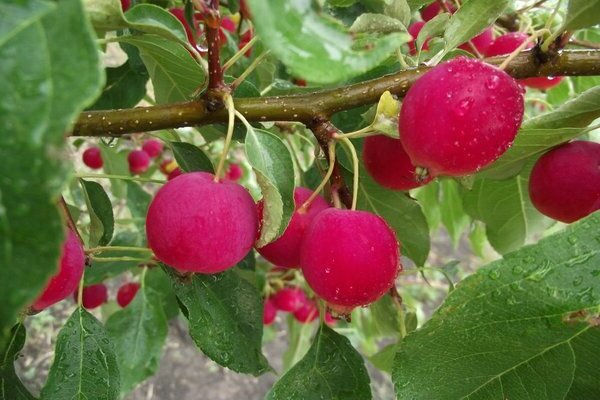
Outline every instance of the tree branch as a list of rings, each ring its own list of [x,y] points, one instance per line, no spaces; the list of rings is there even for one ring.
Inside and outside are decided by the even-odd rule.
[[[236,109],[252,122],[265,121],[295,121],[311,125],[316,117],[327,118],[334,113],[377,102],[384,91],[389,90],[392,94],[403,96],[414,82],[431,68],[420,67],[414,69],[406,70],[357,84],[305,94],[254,98],[238,98],[234,99]],[[118,136],[129,133],[152,131],[171,128],[204,125],[214,123],[226,123],[228,116],[224,109],[213,111],[209,100],[203,99],[180,103],[120,110],[100,111],[89,111],[81,114],[73,129],[72,136]],[[547,60],[541,61],[539,55],[535,50],[520,53],[508,66],[505,71],[516,78],[543,76],[585,76],[600,75],[600,50],[565,50],[558,54],[550,55]],[[498,65],[506,58],[504,56],[486,59],[490,64]]]

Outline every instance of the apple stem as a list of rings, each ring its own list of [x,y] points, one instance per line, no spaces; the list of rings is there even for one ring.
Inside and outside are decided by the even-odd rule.
[[[335,156],[336,141],[331,139],[328,145],[329,165],[326,173],[319,185],[310,196],[302,205],[299,209],[299,212],[306,212],[312,202],[319,194],[323,189],[329,180],[333,173],[334,168],[335,164]]]
[[[223,171],[225,162],[228,153],[232,138],[233,134],[235,118],[235,108],[232,96],[229,94],[225,94],[224,99],[228,113],[228,128],[227,133],[225,138],[224,147],[221,155],[219,161],[217,168],[215,172],[214,181],[218,182]]]
[[[341,140],[345,138],[349,139],[352,138],[360,138],[369,136],[376,133],[373,129],[371,125],[370,125],[355,131],[348,133],[335,133],[333,138]]]
[[[155,264],[155,261],[153,259],[145,258],[141,258],[125,256],[119,257],[93,257],[92,255],[91,259],[95,262],[105,262],[126,261],[137,262],[141,264]]]
[[[241,75],[236,78],[230,85],[232,91],[240,85],[254,70],[269,54],[270,50],[263,53],[252,62]]]
[[[82,307],[82,295],[84,286],[85,270],[85,268],[79,283],[77,295],[77,303],[79,307]]]
[[[346,146],[349,151],[351,155],[353,166],[353,190],[351,210],[356,210],[357,201],[359,185],[359,162],[357,153],[355,148],[351,141],[348,138],[344,137],[339,138],[339,134],[338,136],[339,140]]]
[[[107,251],[121,251],[140,252],[151,253],[152,251],[151,249],[142,247],[119,246],[118,246],[100,246],[92,248],[86,250],[86,253],[89,254],[99,253]]]
[[[259,37],[255,36],[247,43],[235,54],[226,62],[225,63],[222,68],[223,72],[227,71],[230,68],[255,44]]]

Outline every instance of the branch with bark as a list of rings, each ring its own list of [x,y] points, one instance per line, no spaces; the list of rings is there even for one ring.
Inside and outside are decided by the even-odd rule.
[[[361,83],[303,94],[279,96],[234,99],[236,109],[252,122],[271,121],[292,121],[304,123],[308,126],[317,119],[328,119],[332,114],[367,104],[375,104],[386,90],[402,98],[414,82],[431,68],[423,66],[417,68],[405,70]],[[90,136],[117,137],[125,134],[227,122],[228,115],[225,109],[214,110],[210,99],[202,97],[200,99],[179,103],[119,110],[97,111],[88,111],[81,114],[72,131],[71,136]],[[600,50],[567,50],[542,58],[536,49],[520,53],[507,65],[506,72],[516,78],[522,78],[544,76],[587,76],[600,75]],[[490,64],[499,65],[507,57],[503,56],[485,59]]]

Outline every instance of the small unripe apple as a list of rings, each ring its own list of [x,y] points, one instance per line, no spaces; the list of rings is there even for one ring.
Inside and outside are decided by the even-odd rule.
[[[301,267],[306,281],[318,296],[326,301],[330,307],[337,312],[347,313],[356,307],[370,304],[378,299],[390,289],[401,269],[399,245],[395,234],[381,217],[365,211],[343,210],[330,208],[318,214],[306,232],[301,252]]]
[[[295,211],[283,235],[276,240],[256,250],[266,259],[277,266],[289,268],[298,267],[300,262],[300,252],[301,244],[304,238],[305,231],[316,215],[330,206],[321,196],[317,196],[306,209],[301,208],[305,201],[312,195],[312,191],[302,187],[297,187],[294,192]],[[263,204],[261,200],[258,205],[258,211],[259,217],[262,221],[262,210]]]
[[[84,151],[82,157],[83,163],[87,166],[92,169],[99,169],[103,167],[103,161],[101,151],[98,147],[90,147]]]
[[[536,163],[530,174],[529,192],[533,205],[543,214],[559,221],[571,223],[580,219],[600,209],[600,143],[585,141],[574,141],[555,148],[544,154]]]
[[[33,304],[32,309],[40,311],[64,299],[74,292],[78,286],[82,276],[85,263],[85,257],[83,248],[77,235],[69,229],[65,240],[62,246],[62,250],[57,273],[51,277],[43,291]]]
[[[209,274],[220,272],[230,268],[243,259],[252,248],[258,227],[258,221],[255,203],[246,189],[240,185],[226,180],[215,182],[213,175],[205,172],[194,172],[184,174],[168,182],[159,190],[149,206],[146,221],[146,231],[149,246],[160,261],[182,272],[193,272]]]
[[[150,156],[145,151],[141,150],[134,150],[129,153],[128,157],[129,169],[131,173],[135,174],[139,174],[143,173],[148,169],[150,162]]]
[[[117,292],[117,296],[116,300],[120,307],[124,308],[131,303],[135,297],[137,293],[140,288],[139,284],[134,282],[130,282],[122,285]]]
[[[93,309],[98,307],[105,303],[108,299],[108,290],[106,286],[102,284],[96,284],[84,287],[82,293],[82,304],[84,308],[89,309]],[[76,289],[73,294],[74,301],[77,302],[78,298],[78,290]]]

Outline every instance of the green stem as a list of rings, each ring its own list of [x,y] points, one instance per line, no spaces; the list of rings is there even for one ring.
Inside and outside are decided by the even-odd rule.
[[[92,248],[91,248],[86,251],[88,253],[97,253],[107,251],[121,251],[140,252],[151,253],[152,251],[151,249],[147,248],[140,247],[120,246],[100,246]]]
[[[357,153],[355,147],[349,139],[345,137],[339,138],[339,136],[335,138],[341,140],[343,144],[347,147],[351,154],[352,161],[353,165],[353,190],[352,203],[351,210],[356,210],[358,194],[359,184],[359,162]]]
[[[74,175],[78,178],[101,179],[116,179],[133,181],[146,182],[159,183],[163,184],[167,182],[164,180],[149,178],[140,177],[132,176],[128,176],[108,174],[99,174],[81,173],[77,173]]]
[[[224,99],[228,112],[228,128],[227,133],[225,139],[224,146],[217,168],[215,172],[214,181],[218,182],[221,176],[227,156],[233,135],[235,118],[235,107],[232,96],[229,94],[224,95]]]
[[[233,81],[231,85],[232,89],[234,89],[238,87],[254,70],[259,64],[270,52],[271,51],[267,51],[263,53],[252,62],[244,72]]]
[[[369,136],[376,133],[373,129],[371,125],[370,125],[356,131],[348,133],[342,134],[338,134],[334,135],[334,138],[340,140],[346,138],[346,139],[355,138],[360,138]]]
[[[155,263],[154,260],[146,258],[140,258],[124,256],[122,257],[92,257],[92,260],[96,262],[106,262],[125,261],[129,261],[143,263]]]
[[[336,142],[333,140],[331,140],[328,145],[329,165],[327,172],[323,179],[319,185],[311,195],[303,204],[298,211],[306,210],[323,189],[329,180],[333,172],[335,165],[335,150]]]
[[[85,270],[84,268],[84,270],[81,279],[79,283],[77,295],[77,303],[80,308],[82,305],[82,295],[84,286]]]
[[[259,37],[255,36],[244,46],[225,63],[222,68],[224,72],[227,70],[237,62],[251,47],[255,44]]]

